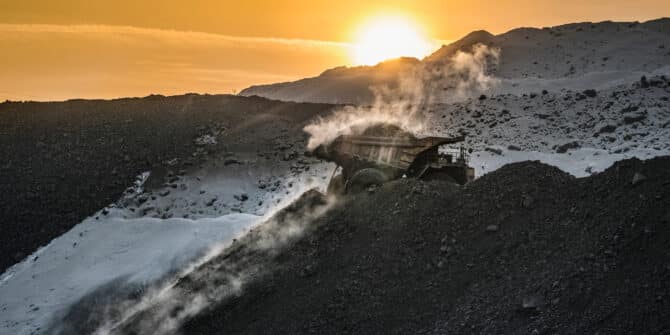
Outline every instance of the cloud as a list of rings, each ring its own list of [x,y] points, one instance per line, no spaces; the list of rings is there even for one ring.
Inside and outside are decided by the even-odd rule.
[[[101,25],[5,24],[0,24],[0,47],[3,51],[0,67],[0,99],[55,100],[73,98],[106,98],[155,94],[179,94],[189,92],[212,93],[230,93],[254,84],[293,80],[315,75],[328,68],[348,63],[348,44],[328,41],[266,37],[244,37],[198,32]]]
[[[0,24],[0,33],[48,33],[71,34],[105,34],[119,37],[128,36],[143,36],[174,41],[194,43],[214,43],[229,44],[233,43],[256,44],[278,44],[302,47],[322,47],[326,46],[335,47],[349,47],[348,43],[330,41],[303,39],[294,39],[267,37],[248,37],[227,35],[192,31],[184,31],[126,26],[96,25],[64,25],[42,24]]]

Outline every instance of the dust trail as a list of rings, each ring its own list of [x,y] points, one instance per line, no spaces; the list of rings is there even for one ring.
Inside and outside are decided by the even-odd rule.
[[[431,104],[458,101],[491,89],[499,83],[498,79],[489,74],[489,68],[499,62],[500,50],[477,43],[469,52],[457,51],[447,62],[437,63],[429,63],[423,62],[401,74],[396,84],[370,88],[376,97],[372,106],[344,107],[325,118],[320,118],[303,129],[310,135],[307,149],[312,150],[322,144],[327,144],[339,136],[350,134],[366,129],[370,125],[381,123],[388,123],[396,125],[409,132],[418,133],[425,129],[427,119],[423,114]]]
[[[301,236],[309,231],[311,223],[331,207],[337,199],[327,198],[315,190],[309,190],[301,195],[294,203],[278,211],[265,222],[260,224],[231,244],[213,249],[210,253],[179,273],[159,283],[145,287],[129,287],[122,279],[91,294],[71,309],[69,313],[52,328],[50,333],[135,334],[172,334],[177,332],[184,321],[196,315],[205,309],[228,298],[241,294],[246,284],[259,279],[271,270],[273,257]]]

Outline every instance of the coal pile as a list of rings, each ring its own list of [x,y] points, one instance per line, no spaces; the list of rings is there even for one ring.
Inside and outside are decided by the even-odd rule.
[[[599,333],[663,333],[670,330],[670,175],[670,158],[662,157],[646,161],[628,160],[619,162],[604,172],[587,178],[577,179],[555,168],[536,162],[525,162],[508,165],[463,187],[440,181],[427,182],[405,179],[386,184],[381,188],[346,198],[311,223],[309,233],[272,255],[273,271],[243,286],[242,293],[225,299],[186,322],[180,330],[186,334],[230,333],[235,334],[278,334],[499,333],[568,334]]]
[[[112,100],[73,100],[61,102],[0,102],[0,218],[0,256],[0,272],[15,264],[97,211],[118,200],[141,172],[152,173],[144,188],[157,189],[203,162],[216,157],[233,157],[237,154],[249,152],[254,153],[271,147],[277,137],[305,142],[301,128],[307,120],[331,110],[331,105],[284,103],[256,97],[187,94],[169,97],[154,95],[143,98],[128,98]],[[228,158],[232,165],[238,162],[233,158]]]

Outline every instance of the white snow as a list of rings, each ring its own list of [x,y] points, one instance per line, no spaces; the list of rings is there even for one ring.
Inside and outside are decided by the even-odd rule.
[[[443,47],[421,61],[404,61],[402,65],[386,66],[382,63],[369,67],[336,68],[326,71],[319,76],[292,82],[253,86],[243,90],[240,94],[246,96],[257,95],[278,100],[306,102],[369,104],[374,102],[373,87],[396,86],[410,66],[447,62],[457,50],[469,50],[473,44],[481,43],[500,48],[501,52],[500,62],[492,69],[494,74],[502,80],[501,93],[515,93],[546,89],[604,89],[638,78],[642,75],[652,76],[667,73],[670,60],[670,19],[665,18],[641,23],[618,22],[580,23],[543,28],[520,28],[495,36],[485,32],[475,32],[449,45]],[[444,86],[451,86],[446,81]]]
[[[572,150],[564,154],[533,151],[520,151],[508,150],[502,147],[494,146],[494,148],[500,150],[502,154],[497,154],[490,151],[481,151],[473,152],[470,158],[470,164],[475,170],[476,177],[480,177],[497,169],[507,164],[525,161],[539,161],[543,163],[557,167],[562,170],[577,177],[585,177],[595,173],[602,172],[616,162],[624,159],[635,158],[646,160],[661,155],[670,155],[670,150],[660,153],[653,150],[639,150],[625,153],[613,154],[605,150],[589,148],[581,148],[576,150]]]
[[[186,268],[192,263],[199,262],[211,255],[210,250],[219,250],[304,192],[311,187],[324,188],[333,166],[326,164],[315,164],[308,170],[298,170],[294,173],[276,166],[272,168],[254,164],[233,165],[222,168],[219,162],[211,162],[201,169],[180,178],[179,184],[185,186],[173,189],[169,186],[151,193],[143,193],[143,184],[150,174],[143,172],[118,202],[96,213],[10,269],[0,276],[0,334],[34,334],[45,330],[53,319],[66,311],[68,307],[92,291],[116,279],[121,279],[133,283],[146,284]],[[259,188],[258,179],[270,181],[273,187]],[[139,197],[147,199],[138,208],[133,201]],[[240,201],[239,194],[245,194],[249,199]],[[167,196],[158,196],[166,190],[172,190]],[[218,200],[208,204],[212,197]],[[143,212],[146,207],[154,209]]]
[[[217,245],[224,245],[259,221],[260,217],[247,214],[230,214],[221,217],[196,220],[178,219],[163,220],[154,218],[124,219],[115,217],[102,221],[89,218],[7,271],[0,280],[0,329],[7,334],[30,334],[45,327],[52,318],[92,290],[117,278],[142,283],[158,279],[168,273],[182,268]]]

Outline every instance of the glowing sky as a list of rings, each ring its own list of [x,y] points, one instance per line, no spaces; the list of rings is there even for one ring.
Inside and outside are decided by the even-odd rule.
[[[189,92],[230,93],[252,84],[292,80],[315,75],[328,68],[357,63],[350,44],[361,39],[361,28],[376,17],[387,15],[404,18],[418,28],[431,45],[459,38],[473,30],[485,29],[493,33],[501,33],[519,26],[548,26],[577,21],[642,21],[670,15],[670,0],[624,0],[581,0],[415,1],[342,0],[334,1],[299,0],[270,1],[248,0],[243,1],[107,0],[26,0],[14,1],[0,0],[0,99],[56,100],[79,97],[90,98],[99,97],[140,96],[152,93],[175,94]]]

